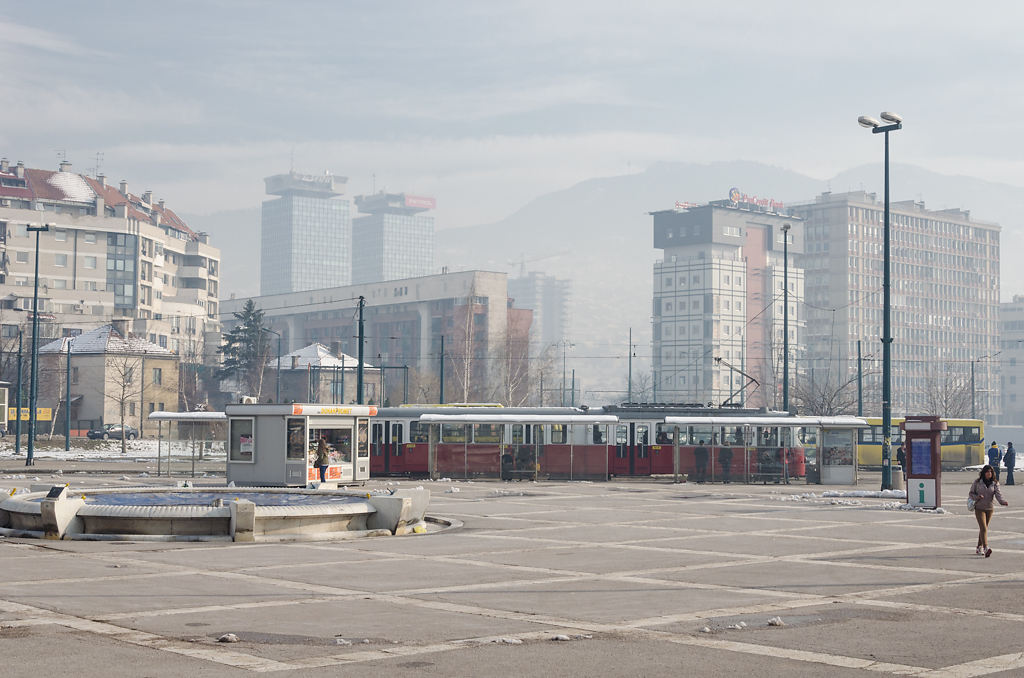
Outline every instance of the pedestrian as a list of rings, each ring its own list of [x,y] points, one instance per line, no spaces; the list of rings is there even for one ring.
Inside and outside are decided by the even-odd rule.
[[[329,449],[326,440],[326,436],[321,435],[318,442],[316,457],[316,462],[319,472],[320,481],[325,483],[329,464]]]
[[[695,467],[695,476],[696,482],[700,484],[704,483],[707,473],[708,459],[709,451],[704,445],[704,440],[700,438],[698,446],[694,449]]]
[[[904,447],[901,443],[897,450],[896,457],[899,464],[902,472],[906,475],[906,456]]]
[[[723,483],[731,483],[731,468],[733,456],[733,449],[730,447],[723,447],[719,453],[719,461],[722,471],[722,477]]]
[[[988,464],[993,468],[994,472],[995,480],[999,481],[999,472],[1001,456],[1002,456],[996,441],[992,441],[991,445],[987,452]]]
[[[1003,456],[1003,462],[1006,468],[1006,485],[1014,485],[1015,451],[1012,441],[1008,442],[1006,450]]]
[[[992,551],[988,544],[988,529],[994,509],[993,500],[997,500],[1002,506],[1009,506],[1008,502],[1004,500],[999,489],[999,484],[992,466],[985,465],[971,487],[968,498],[974,500],[974,511],[979,527],[978,543],[976,549],[976,555],[983,555],[987,558],[991,556]]]

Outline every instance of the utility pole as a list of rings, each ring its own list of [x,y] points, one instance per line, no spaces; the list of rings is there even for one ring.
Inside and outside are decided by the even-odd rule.
[[[627,396],[627,402],[632,402],[632,330],[630,326],[629,331],[628,358],[628,373]]]
[[[364,354],[364,338],[365,334],[364,321],[364,317],[365,297],[360,294],[358,302],[358,325],[357,376],[357,404],[361,405],[364,404],[364,374],[363,370]]]
[[[859,417],[863,417],[863,383],[862,378],[863,374],[862,367],[861,340],[857,340],[857,378],[858,406],[857,413]]]
[[[66,405],[65,409],[66,429],[65,451],[70,451],[71,413],[70,415],[71,401],[71,353],[73,338],[69,338],[67,345],[66,394]]]
[[[22,342],[23,338],[23,334],[20,329],[18,337],[19,341],[17,364],[18,377],[17,375],[16,398],[15,437],[15,454],[20,456],[21,432],[21,417],[23,393],[23,358],[22,354],[23,350]]]
[[[439,404],[444,404],[445,400],[444,385],[445,385],[444,362],[445,349],[444,348],[444,335],[441,335],[440,340],[440,351],[439,355],[440,367],[439,372],[440,376],[439,397]]]

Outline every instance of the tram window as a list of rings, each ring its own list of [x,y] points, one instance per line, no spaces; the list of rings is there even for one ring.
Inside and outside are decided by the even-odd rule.
[[[429,440],[429,424],[418,422],[410,422],[410,427],[409,442],[414,443],[427,443]]]
[[[736,427],[733,429],[725,429],[724,432],[726,442],[737,445],[741,445],[745,444],[744,436],[742,427]]]
[[[404,425],[396,423],[397,424],[392,424],[392,429],[391,442],[395,444],[400,444],[404,442],[404,438],[403,433]]]
[[[563,424],[555,424],[550,426],[550,440],[551,444],[567,444],[567,435],[566,426]]]
[[[301,418],[289,418],[287,421],[287,447],[286,456],[288,460],[301,461],[305,459],[306,453],[306,431],[305,420]]]
[[[698,444],[702,440],[707,444],[712,438],[712,429],[708,427],[690,427],[690,444],[693,445]]]
[[[628,426],[618,425],[616,428],[616,444],[620,446],[628,444]]]
[[[675,429],[674,425],[661,424],[657,424],[655,440],[656,444],[663,445],[669,445],[674,443]]]
[[[383,439],[384,425],[379,423],[374,423],[371,428],[371,442],[373,446],[372,450],[373,456],[381,456],[383,453]]]
[[[649,444],[649,425],[636,425],[636,444],[645,446]]]
[[[441,424],[441,441],[447,443],[459,443],[466,442],[466,426],[462,424]]]
[[[778,431],[775,427],[757,427],[757,438],[756,445],[763,447],[777,447],[779,442]]]
[[[524,432],[524,425],[520,424],[513,424],[511,427],[511,444],[523,444],[525,439]]]
[[[783,427],[779,429],[780,433],[781,447],[793,447],[793,429],[789,427]]]
[[[588,425],[588,440],[592,440],[593,444],[598,444],[602,445],[607,443],[607,431],[605,425]]]
[[[473,424],[473,442],[481,444],[495,444],[501,442],[502,424]]]

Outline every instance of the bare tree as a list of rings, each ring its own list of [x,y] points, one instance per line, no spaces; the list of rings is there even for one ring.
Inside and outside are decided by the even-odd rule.
[[[36,396],[44,402],[52,403],[49,437],[52,438],[65,400],[65,389],[67,373],[66,350],[47,355],[45,360],[40,357],[40,364],[38,368],[39,378],[39,389]]]
[[[486,349],[486,340],[481,341],[476,333],[486,329],[477,327],[476,318],[478,307],[476,303],[476,287],[475,282],[469,288],[465,306],[455,308],[457,325],[455,329],[451,349],[445,352],[450,358],[451,374],[460,394],[461,402],[471,402],[484,399],[480,397],[487,393],[486,383],[487,373],[485,356],[478,354]]]
[[[121,451],[123,455],[127,452],[126,444],[127,437],[125,429],[128,404],[136,401],[141,394],[142,390],[140,375],[141,359],[137,356],[126,354],[111,354],[106,356],[105,363],[106,381],[111,388],[108,393],[105,389],[103,395],[117,405],[121,430]]]
[[[925,376],[925,384],[915,395],[914,403],[923,407],[923,411],[945,417],[956,418],[970,417],[972,408],[972,396],[970,380],[968,376],[954,369],[948,364],[933,366]]]
[[[490,373],[491,379],[489,400],[496,401],[508,406],[522,406],[530,396],[529,390],[530,378],[529,329],[531,314],[527,312],[514,313],[510,311],[502,340],[491,352],[491,366]]]

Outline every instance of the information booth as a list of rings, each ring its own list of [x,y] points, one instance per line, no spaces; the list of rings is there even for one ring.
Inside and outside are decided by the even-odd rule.
[[[947,423],[937,416],[907,416],[901,426],[905,433],[905,451],[907,463],[906,476],[907,503],[912,506],[927,508],[938,508],[941,504],[941,432],[947,430]]]
[[[376,407],[310,404],[230,404],[225,407],[228,423],[226,475],[228,483],[245,486],[303,486],[320,480],[316,459],[319,440],[324,439],[328,449],[329,462],[326,477],[327,482],[340,484],[363,482],[369,478],[369,418],[376,414]]]

